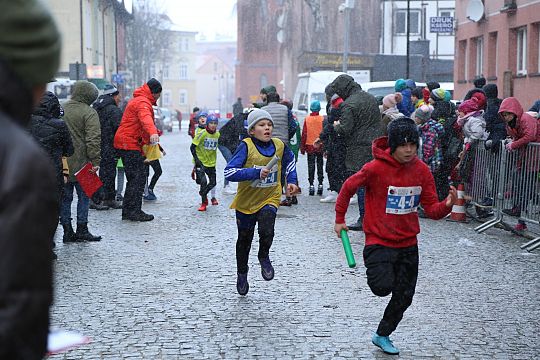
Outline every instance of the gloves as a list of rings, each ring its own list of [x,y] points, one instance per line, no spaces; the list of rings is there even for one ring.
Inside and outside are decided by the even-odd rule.
[[[512,144],[511,142],[505,144],[505,149],[508,151],[513,151]]]

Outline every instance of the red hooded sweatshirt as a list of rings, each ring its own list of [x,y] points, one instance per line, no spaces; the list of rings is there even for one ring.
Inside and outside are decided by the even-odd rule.
[[[374,159],[362,167],[360,171],[347,179],[343,185],[336,202],[336,224],[345,223],[345,215],[351,198],[361,186],[365,187],[365,205],[366,211],[363,223],[366,246],[377,244],[394,248],[402,248],[417,245],[416,235],[420,232],[418,217],[416,207],[421,203],[427,216],[433,219],[441,219],[452,210],[445,205],[445,199],[439,203],[435,187],[434,179],[427,165],[416,157],[404,164],[400,163],[391,156],[386,137],[381,137],[373,141],[372,148]]]
[[[119,128],[116,133],[114,139],[114,148],[122,150],[137,150],[142,151],[142,145],[149,144],[149,139],[152,134],[159,134],[154,122],[154,114],[152,106],[157,104],[147,84],[136,89],[133,94],[133,99],[127,105],[122,118]]]

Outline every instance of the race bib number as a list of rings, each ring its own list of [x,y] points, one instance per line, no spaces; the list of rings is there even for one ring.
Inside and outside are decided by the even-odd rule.
[[[278,173],[278,166],[277,164],[272,167],[272,168],[270,172],[266,178],[261,180],[260,181],[256,187],[263,188],[265,188],[275,186],[278,184],[278,177],[277,179]],[[255,168],[260,169],[264,168],[264,166],[260,166],[254,165]]]
[[[214,138],[205,138],[204,141],[203,146],[205,150],[216,151],[218,143],[218,140]]]
[[[410,187],[398,187],[390,186],[388,190],[386,208],[386,214],[395,214],[399,215],[413,213],[411,212],[416,212],[420,202],[420,197],[422,189],[422,186]]]

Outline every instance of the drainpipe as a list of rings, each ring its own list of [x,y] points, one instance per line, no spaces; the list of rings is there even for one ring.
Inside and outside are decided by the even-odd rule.
[[[80,0],[80,60],[81,64],[85,63],[84,62],[84,38],[83,15],[83,0]]]

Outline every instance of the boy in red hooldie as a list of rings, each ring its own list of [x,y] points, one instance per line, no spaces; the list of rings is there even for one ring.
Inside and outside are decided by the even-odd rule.
[[[439,203],[433,177],[428,166],[416,157],[419,138],[417,127],[412,119],[404,117],[391,121],[388,126],[388,136],[376,139],[372,146],[374,160],[368,163],[358,172],[346,180],[342,187],[336,202],[336,212],[335,229],[339,237],[342,229],[348,230],[345,221],[345,215],[351,198],[362,185],[366,190],[365,200],[366,212],[363,223],[365,238],[365,247],[363,253],[368,285],[374,294],[381,297],[393,294],[377,329],[372,338],[372,342],[387,354],[399,354],[399,350],[393,345],[389,337],[401,320],[406,309],[410,306],[415,290],[418,272],[418,258],[417,235],[420,231],[417,210],[421,203],[428,218],[440,219],[446,216],[457,199],[457,190],[452,186],[447,198]]]

